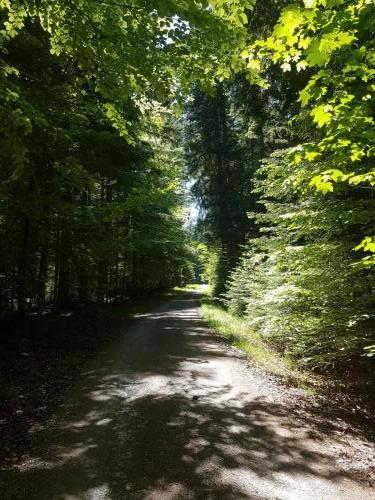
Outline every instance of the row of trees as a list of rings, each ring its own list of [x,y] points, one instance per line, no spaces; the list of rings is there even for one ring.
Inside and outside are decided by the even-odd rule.
[[[371,329],[373,313],[374,210],[374,8],[372,0],[305,0],[291,4],[285,0],[226,0],[196,1],[132,0],[128,3],[93,0],[1,0],[0,63],[0,179],[1,307],[24,311],[29,303],[66,303],[73,300],[113,301],[181,280],[192,271],[191,255],[182,226],[181,152],[175,139],[178,129],[165,109],[186,105],[183,121],[186,171],[202,209],[201,234],[209,245],[216,295],[225,292],[228,306],[242,314],[285,349],[313,363],[328,364],[339,358],[351,362],[371,353]]]
[[[259,231],[254,221],[248,217],[248,213],[261,210],[258,204],[259,196],[253,192],[253,179],[264,158],[276,149],[295,143],[305,132],[301,130],[291,130],[288,124],[293,107],[296,108],[296,89],[304,81],[303,77],[290,79],[284,77],[281,71],[273,67],[269,72],[272,83],[267,90],[251,83],[242,75],[237,76],[228,82],[216,84],[215,94],[211,95],[203,94],[200,90],[195,91],[186,107],[184,135],[186,166],[186,171],[192,183],[192,193],[198,201],[201,211],[197,230],[198,236],[210,246],[210,276],[214,295],[218,296],[225,291],[225,285],[231,271],[236,265],[241,254],[241,248],[249,234],[255,234]]]
[[[230,310],[247,317],[250,329],[254,328],[280,348],[298,358],[306,365],[322,368],[333,368],[355,371],[360,366],[370,368],[366,355],[370,354],[373,337],[375,300],[374,295],[375,277],[373,269],[363,265],[353,249],[364,234],[372,228],[375,212],[375,197],[371,190],[341,186],[330,196],[316,194],[311,190],[300,191],[290,188],[300,169],[309,168],[301,162],[300,167],[291,169],[286,157],[288,151],[278,151],[271,156],[257,173],[255,184],[256,193],[260,199],[265,212],[250,214],[258,224],[259,236],[249,238],[239,263],[229,277],[225,301]]]
[[[149,290],[181,282],[191,275],[193,255],[187,244],[182,218],[181,155],[175,143],[176,127],[171,125],[172,115],[165,110],[178,109],[193,83],[207,90],[213,87],[216,74],[233,59],[232,50],[245,40],[246,11],[254,3],[250,0],[222,0],[196,2],[153,0],[108,1],[88,0],[0,0],[0,309],[23,311],[34,304],[41,306],[46,303],[67,304],[73,300],[101,302],[119,300]]]
[[[118,125],[129,123],[132,131],[115,129],[111,114],[115,113],[92,83],[84,79],[81,68],[73,61],[51,54],[51,39],[37,19],[28,19],[18,35],[4,40],[2,65],[3,75],[8,72],[3,81],[1,96],[0,199],[0,310],[23,312],[33,306],[41,307],[48,303],[66,307],[74,301],[99,303],[125,300],[139,294],[185,282],[192,277],[192,256],[183,227],[183,192],[180,179],[180,154],[174,142],[169,114],[159,106],[148,107],[147,119],[129,98],[123,104]]]
[[[196,100],[189,118],[195,125],[195,136],[188,141],[187,152],[197,151],[194,175],[198,178],[195,190],[202,203],[203,226],[210,228],[216,242],[216,278],[224,275],[219,286],[214,281],[214,291],[234,313],[246,316],[250,329],[254,327],[281,349],[300,359],[304,364],[322,368],[335,366],[347,370],[368,367],[373,352],[375,313],[373,253],[374,215],[374,88],[374,5],[370,2],[353,0],[345,2],[332,0],[287,5],[283,2],[266,2],[270,9],[258,4],[249,25],[251,42],[240,54],[246,61],[252,82],[257,74],[256,86],[237,76],[220,85],[218,95],[207,100],[206,110],[197,118],[202,103]],[[213,102],[223,109],[218,100],[223,88],[227,99],[226,113],[227,123],[238,149],[242,146],[238,167],[228,156],[224,173],[215,168],[217,188],[213,184],[211,153],[222,144],[218,130],[212,131],[212,140],[207,142],[206,120]],[[239,209],[243,216],[245,206],[248,218],[236,233],[229,266],[222,272],[223,249],[227,251],[223,234],[214,230],[219,220],[228,232],[235,226],[233,218]],[[217,215],[214,210],[218,203],[229,204],[229,216]],[[228,175],[234,179],[221,194],[220,190]]]

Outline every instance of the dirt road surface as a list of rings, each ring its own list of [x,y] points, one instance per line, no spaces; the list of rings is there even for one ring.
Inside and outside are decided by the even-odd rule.
[[[35,441],[34,453],[20,465],[2,475],[0,497],[4,500],[25,499],[29,500],[180,499],[210,499],[365,500],[375,498],[375,490],[356,478],[356,441],[349,443],[348,437],[318,423],[312,414],[301,417],[289,405],[298,390],[283,388],[258,369],[249,367],[243,357],[210,331],[199,316],[199,290],[172,300],[150,313],[139,316],[119,340],[100,355],[66,398],[54,421],[42,429],[34,429]]]

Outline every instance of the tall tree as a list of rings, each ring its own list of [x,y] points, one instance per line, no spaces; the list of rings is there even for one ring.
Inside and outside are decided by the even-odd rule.
[[[219,257],[218,266],[218,278],[215,293],[221,293],[229,271],[234,265],[239,252],[239,247],[249,229],[249,225],[246,213],[250,208],[252,201],[250,195],[250,169],[246,163],[247,156],[244,146],[239,139],[236,128],[236,121],[230,112],[230,101],[223,84],[218,84],[214,96],[208,96],[196,90],[188,107],[186,117],[185,141],[186,147],[186,159],[188,174],[194,181],[192,192],[197,198],[203,210],[204,218],[204,225],[208,242],[218,246]]]

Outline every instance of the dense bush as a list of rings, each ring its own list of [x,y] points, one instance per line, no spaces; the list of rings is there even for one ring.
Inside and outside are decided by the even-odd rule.
[[[347,365],[354,362],[365,361],[366,348],[371,344],[375,319],[375,299],[374,294],[375,278],[374,271],[360,264],[358,255],[353,249],[361,234],[367,232],[375,214],[375,199],[373,191],[342,186],[328,197],[314,193],[311,188],[301,186],[298,190],[293,180],[297,174],[308,179],[311,174],[309,167],[302,163],[291,169],[286,159],[286,150],[274,153],[259,171],[255,183],[255,189],[259,194],[265,213],[252,214],[260,228],[260,236],[249,240],[238,266],[231,275],[225,299],[230,309],[237,313],[246,315],[250,324],[284,350],[302,359],[304,363],[322,367],[343,362]]]

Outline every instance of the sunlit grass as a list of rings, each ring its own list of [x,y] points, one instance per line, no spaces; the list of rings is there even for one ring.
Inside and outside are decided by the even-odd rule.
[[[202,316],[211,328],[224,337],[235,347],[245,353],[248,357],[251,364],[255,365],[280,378],[287,382],[298,386],[305,389],[312,390],[308,383],[308,374],[298,369],[295,363],[290,359],[278,353],[265,343],[258,332],[250,327],[244,318],[233,315],[211,300],[207,299],[202,302],[201,308]]]

